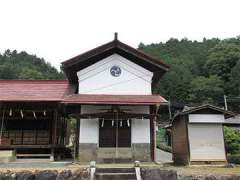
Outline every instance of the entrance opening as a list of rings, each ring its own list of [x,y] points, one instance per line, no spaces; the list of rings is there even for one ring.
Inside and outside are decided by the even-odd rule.
[[[130,120],[99,120],[99,147],[131,147],[131,127]]]

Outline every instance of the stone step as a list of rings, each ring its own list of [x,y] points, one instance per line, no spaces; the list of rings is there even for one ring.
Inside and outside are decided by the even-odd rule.
[[[95,173],[95,179],[98,180],[136,180],[136,176],[135,173]]]
[[[130,158],[104,158],[102,159],[98,159],[98,163],[128,163],[134,161]]]
[[[133,168],[97,168],[95,172],[95,179],[98,180],[136,180],[136,178],[135,169]]]
[[[135,173],[135,168],[97,168],[95,172],[98,173]]]

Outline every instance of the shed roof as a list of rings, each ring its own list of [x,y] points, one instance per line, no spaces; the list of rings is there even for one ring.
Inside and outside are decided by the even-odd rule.
[[[91,94],[73,94],[71,95],[65,96],[63,102],[67,104],[121,104],[123,105],[128,104],[126,105],[135,104],[149,105],[160,104],[168,103],[167,102],[162,96],[158,95],[111,95]]]
[[[204,104],[206,105],[203,105],[195,107],[190,107],[186,109],[185,109],[181,112],[178,113],[174,116],[172,121],[174,121],[175,118],[182,115],[190,114],[196,112],[200,110],[206,109],[210,109],[215,111],[220,112],[225,115],[227,115],[227,119],[228,118],[235,116],[236,114],[230,111],[228,111],[222,108],[208,104]]]

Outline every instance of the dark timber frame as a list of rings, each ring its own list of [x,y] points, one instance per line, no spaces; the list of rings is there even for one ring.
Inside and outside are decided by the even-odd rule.
[[[65,145],[66,125],[67,125],[66,120],[61,112],[62,108],[59,103],[55,102],[2,102],[0,108],[1,120],[1,131],[2,133],[0,149],[26,150],[30,153],[33,152],[41,152],[45,150],[49,150],[48,152],[52,154],[58,149],[62,149]],[[40,121],[45,126],[41,129]],[[5,129],[3,129],[2,125],[5,125]]]

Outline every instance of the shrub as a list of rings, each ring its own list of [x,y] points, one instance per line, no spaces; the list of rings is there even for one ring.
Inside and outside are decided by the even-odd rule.
[[[228,155],[227,158],[229,163],[240,164],[240,154],[235,154],[231,155]]]
[[[226,149],[227,153],[232,154],[240,154],[240,131],[230,127],[224,127],[224,136]]]

